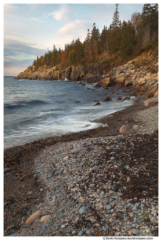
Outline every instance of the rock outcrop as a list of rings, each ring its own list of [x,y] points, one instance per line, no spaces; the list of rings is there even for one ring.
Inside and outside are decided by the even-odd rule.
[[[123,65],[116,67],[112,70],[112,66],[99,66],[95,64],[72,66],[70,66],[64,70],[61,70],[59,65],[54,67],[41,66],[36,71],[34,66],[28,67],[25,71],[20,73],[15,79],[25,79],[36,80],[34,79],[43,80],[59,80],[59,79],[63,80],[67,79],[71,81],[85,82],[90,83],[95,83],[94,87],[101,87],[106,88],[116,84],[120,85],[124,87],[131,87],[138,90],[138,94],[147,97],[158,97],[158,72],[150,72],[148,66],[143,65],[137,69],[136,64],[137,59],[133,59],[135,60],[130,61]],[[158,68],[158,59],[155,57],[154,66]]]

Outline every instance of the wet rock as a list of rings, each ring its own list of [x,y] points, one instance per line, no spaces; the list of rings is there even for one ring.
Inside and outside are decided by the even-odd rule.
[[[125,97],[123,100],[123,101],[128,100],[130,100],[130,97]]]
[[[93,105],[93,106],[102,105],[98,102]]]
[[[83,127],[85,128],[90,126],[90,124],[89,124],[88,124]]]
[[[123,99],[119,96],[117,99],[118,100],[116,101],[121,100]]]
[[[27,224],[31,224],[43,213],[41,212],[43,211],[39,210],[37,211],[30,216],[26,221],[25,223]]]
[[[109,97],[107,97],[103,99],[102,102],[109,101],[111,101],[111,98]]]

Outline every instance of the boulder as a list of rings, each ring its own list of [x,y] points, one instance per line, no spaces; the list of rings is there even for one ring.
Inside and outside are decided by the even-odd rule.
[[[129,80],[125,80],[125,87],[127,87],[132,86],[132,82]]]
[[[112,86],[115,82],[113,78],[106,78],[102,80],[101,79],[100,84],[103,88],[104,87]]]
[[[155,98],[151,98],[143,102],[145,104],[143,105],[149,107],[152,106],[159,104],[158,103],[158,97],[153,97]]]
[[[107,97],[103,99],[102,102],[111,101],[111,98],[109,97]]]
[[[123,73],[119,74],[116,78],[116,82],[119,84],[124,84],[126,79],[125,75],[126,74]]]

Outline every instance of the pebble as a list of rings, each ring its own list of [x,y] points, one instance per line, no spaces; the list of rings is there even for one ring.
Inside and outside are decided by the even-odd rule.
[[[85,206],[82,206],[79,210],[79,214],[87,214],[87,210]]]
[[[140,230],[134,229],[131,230],[133,235],[137,235],[140,234]]]
[[[52,146],[48,147],[48,151],[55,154],[49,156],[44,152],[40,152],[39,156],[34,161],[34,171],[39,173],[38,178],[46,187],[44,188],[45,200],[42,205],[39,205],[35,208],[43,207],[43,216],[48,215],[52,215],[48,224],[44,225],[40,221],[35,221],[31,228],[24,228],[18,231],[18,236],[35,234],[36,236],[41,235],[45,236],[47,232],[49,236],[53,233],[63,235],[78,235],[81,230],[86,235],[94,236],[97,230],[101,235],[113,228],[115,232],[121,236],[143,235],[143,230],[149,229],[148,236],[151,236],[152,232],[158,221],[158,206],[157,197],[148,197],[146,202],[144,198],[137,198],[135,194],[132,199],[123,199],[122,196],[127,196],[127,192],[132,185],[131,181],[134,175],[138,181],[142,175],[139,176],[139,170],[144,174],[148,172],[147,157],[140,155],[138,158],[133,156],[133,151],[137,140],[139,145],[141,144],[140,140],[145,138],[145,136],[117,135],[119,136],[107,137],[91,138],[69,142],[58,143]],[[147,218],[152,216],[149,227],[148,222],[143,220],[143,211],[149,216]],[[53,164],[55,164],[55,168],[60,173],[56,176],[48,177],[52,175]],[[119,184],[121,180],[124,181],[124,185]],[[88,226],[84,227],[87,220]],[[65,172],[60,172],[62,168]],[[111,157],[114,157],[112,162]]]
[[[82,236],[83,235],[83,231],[80,231],[78,234],[78,236]]]
[[[25,223],[27,224],[31,224],[43,213],[41,212],[43,211],[39,210],[37,211],[30,216],[26,221]]]
[[[133,125],[133,129],[136,130],[140,130],[140,126],[138,125]]]
[[[12,170],[9,168],[4,168],[4,174],[10,172]]]
[[[47,215],[43,216],[40,220],[41,223],[45,223],[48,222],[51,217],[51,215]]]

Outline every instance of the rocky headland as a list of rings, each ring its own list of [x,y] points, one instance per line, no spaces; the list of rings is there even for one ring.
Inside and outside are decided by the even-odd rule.
[[[148,97],[158,97],[158,58],[156,55],[155,57],[150,53],[139,56],[123,65],[117,66],[113,65],[103,66],[99,66],[96,64],[72,66],[67,67],[65,70],[61,70],[59,65],[54,67],[46,67],[45,65],[40,67],[36,71],[34,66],[28,67],[25,71],[20,73],[15,79],[43,80],[60,80],[58,79],[64,80],[66,79],[72,81],[91,83],[95,84],[96,87],[105,87],[103,88],[109,87],[113,85],[118,84],[124,87],[129,87],[133,88],[138,89],[139,95],[143,95],[147,92]],[[142,60],[142,64],[138,63]]]

